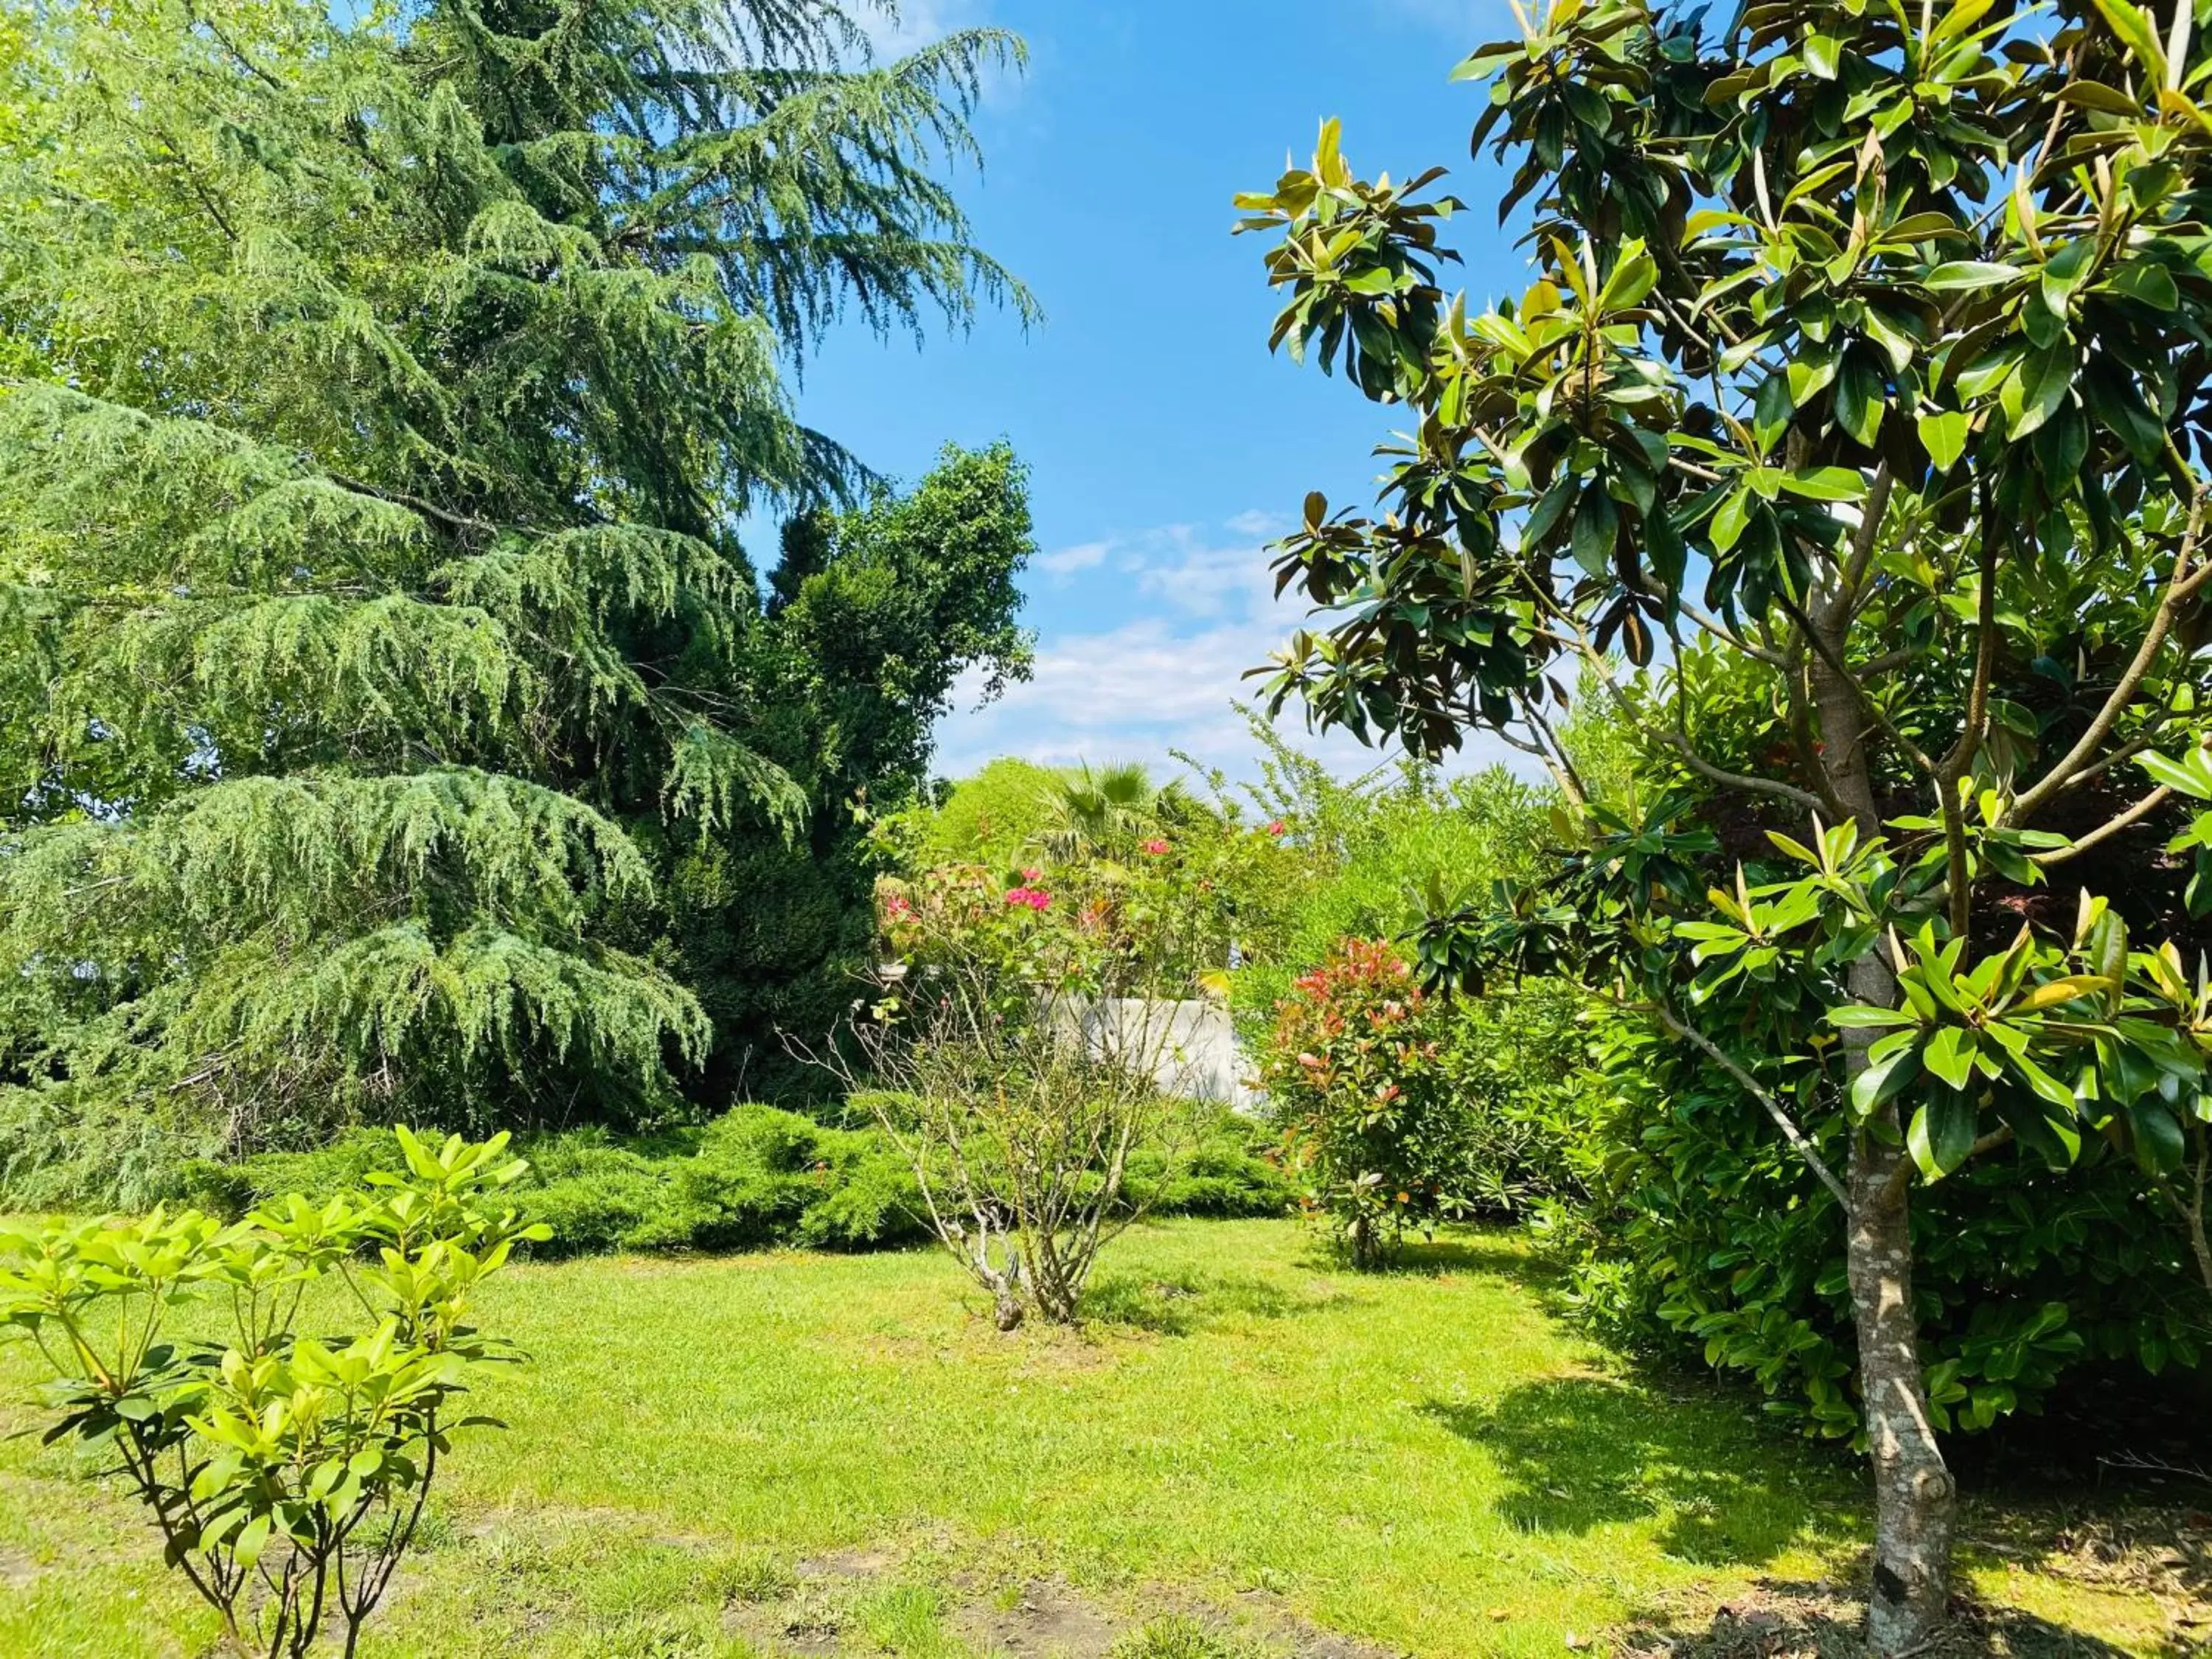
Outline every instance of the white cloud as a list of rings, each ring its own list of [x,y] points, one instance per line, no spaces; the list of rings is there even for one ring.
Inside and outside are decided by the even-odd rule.
[[[1056,577],[1066,578],[1078,572],[1095,568],[1103,562],[1112,550],[1112,544],[1106,541],[1094,541],[1057,550],[1040,556],[1032,562],[1036,568]]]
[[[1203,543],[1186,532],[1170,532],[1149,554],[1141,556],[1129,567],[1142,593],[1163,599],[1173,608],[1195,617],[1245,617],[1272,609],[1272,584],[1263,551],[1249,544],[1216,545]]]
[[[1225,527],[1237,535],[1258,540],[1271,540],[1285,533],[1291,526],[1291,521],[1281,514],[1261,509],[1249,509],[1225,521]]]
[[[1013,755],[1050,765],[1137,758],[1164,766],[1170,749],[1184,750],[1238,777],[1252,773],[1255,747],[1236,702],[1256,700],[1263,682],[1244,677],[1280,647],[1304,614],[1295,599],[1274,600],[1265,556],[1249,514],[1223,527],[1249,532],[1243,539],[1209,535],[1191,526],[1173,526],[1071,547],[1066,571],[1100,570],[1093,580],[1149,600],[1143,615],[1114,627],[1048,634],[1040,641],[1033,678],[1010,688],[998,702],[979,708],[980,678],[957,688],[955,711],[939,729],[938,770],[962,776],[997,755]],[[1386,757],[1343,734],[1306,737],[1296,706],[1285,709],[1282,722],[1298,746],[1323,757],[1340,774],[1364,772]],[[1471,737],[1462,766],[1518,757],[1494,740]]]

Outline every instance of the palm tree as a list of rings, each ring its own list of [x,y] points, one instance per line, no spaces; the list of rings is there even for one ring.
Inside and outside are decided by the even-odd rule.
[[[1155,787],[1146,766],[1133,762],[1112,765],[1094,772],[1086,762],[1077,773],[1059,778],[1046,795],[1047,823],[1039,837],[1046,852],[1056,859],[1126,857],[1148,841],[1165,838],[1194,823],[1205,809],[1178,781]]]

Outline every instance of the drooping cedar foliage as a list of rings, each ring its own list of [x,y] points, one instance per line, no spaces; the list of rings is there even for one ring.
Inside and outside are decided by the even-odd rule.
[[[0,1187],[144,1194],[179,1152],[240,1150],[398,1110],[450,1121],[654,1111],[717,1036],[685,972],[676,864],[711,847],[784,848],[856,781],[817,763],[829,715],[804,702],[804,642],[765,607],[737,526],[763,507],[811,512],[866,493],[865,469],[795,417],[781,372],[842,315],[907,331],[1027,295],[977,249],[940,171],[974,153],[966,119],[983,72],[1019,53],[1007,36],[966,32],[894,63],[872,58],[860,17],[815,0],[433,0],[347,12],[314,0],[66,0],[7,22],[0,66]],[[964,663],[1024,672],[1011,578],[1028,547],[1019,470],[1001,450],[946,463],[998,508],[949,606],[967,632],[901,642],[923,669],[905,707],[921,731]]]

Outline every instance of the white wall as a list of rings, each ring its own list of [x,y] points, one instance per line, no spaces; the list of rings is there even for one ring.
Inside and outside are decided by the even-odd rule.
[[[1246,1111],[1255,1109],[1260,1096],[1248,1083],[1249,1069],[1238,1048],[1228,1009],[1218,1002],[1199,1000],[1170,1001],[1109,998],[1084,1008],[1082,1018],[1085,1034],[1099,1050],[1146,1057],[1145,1062],[1164,1092],[1182,1097],[1218,1103]]]

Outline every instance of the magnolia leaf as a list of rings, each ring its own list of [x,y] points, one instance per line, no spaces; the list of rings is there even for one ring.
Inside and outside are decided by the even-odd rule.
[[[2053,1106],[2069,1113],[2075,1107],[2074,1091],[2070,1087],[2053,1076],[2024,1053],[2009,1055],[2009,1068],[2026,1081],[2037,1095]]]
[[[1916,422],[1918,434],[1937,473],[1947,472],[1956,464],[1964,451],[1970,429],[1970,417],[1960,411],[1948,410],[1919,416]]]
[[[1857,471],[1848,467],[1829,466],[1779,475],[1779,489],[1810,499],[1831,501],[1849,501],[1861,500],[1867,489],[1866,479]]]
[[[1936,1031],[1923,1048],[1923,1063],[1929,1071],[1954,1089],[1964,1089],[1972,1075],[1978,1044],[1966,1027],[1945,1025]]]
[[[2202,749],[2190,750],[2184,758],[2175,759],[2154,752],[2136,757],[2136,763],[2154,781],[2193,799],[2212,799],[2212,758]]]
[[[2033,1012],[2102,992],[2109,987],[2110,981],[2103,977],[2089,975],[2073,975],[2038,985],[2013,1006],[2014,1012]]]
[[[1908,1012],[1902,1010],[1868,1006],[1849,1006],[1830,1011],[1827,1016],[1829,1023],[1842,1028],[1851,1029],[1916,1026],[1920,1023]]]
[[[1870,1116],[1884,1103],[1894,1097],[1922,1072],[1914,1049],[1909,1046],[1883,1058],[1873,1060],[1853,1080],[1850,1092],[1852,1110],[1862,1119]]]
[[[1971,1155],[1977,1135],[1977,1114],[1972,1100],[1955,1091],[1942,1091],[1915,1112],[1906,1130],[1906,1146],[1917,1165],[1930,1181],[1939,1180],[1963,1165]]]
[[[2166,1174],[2179,1168],[2186,1154],[2186,1144],[2179,1121],[2162,1103],[2154,1100],[2136,1104],[2126,1115],[2137,1164],[2149,1174]]]
[[[2026,274],[2019,269],[2007,264],[1979,261],[1959,261],[1944,263],[1933,268],[1922,280],[1922,286],[1938,292],[1977,289],[2009,282]]]

